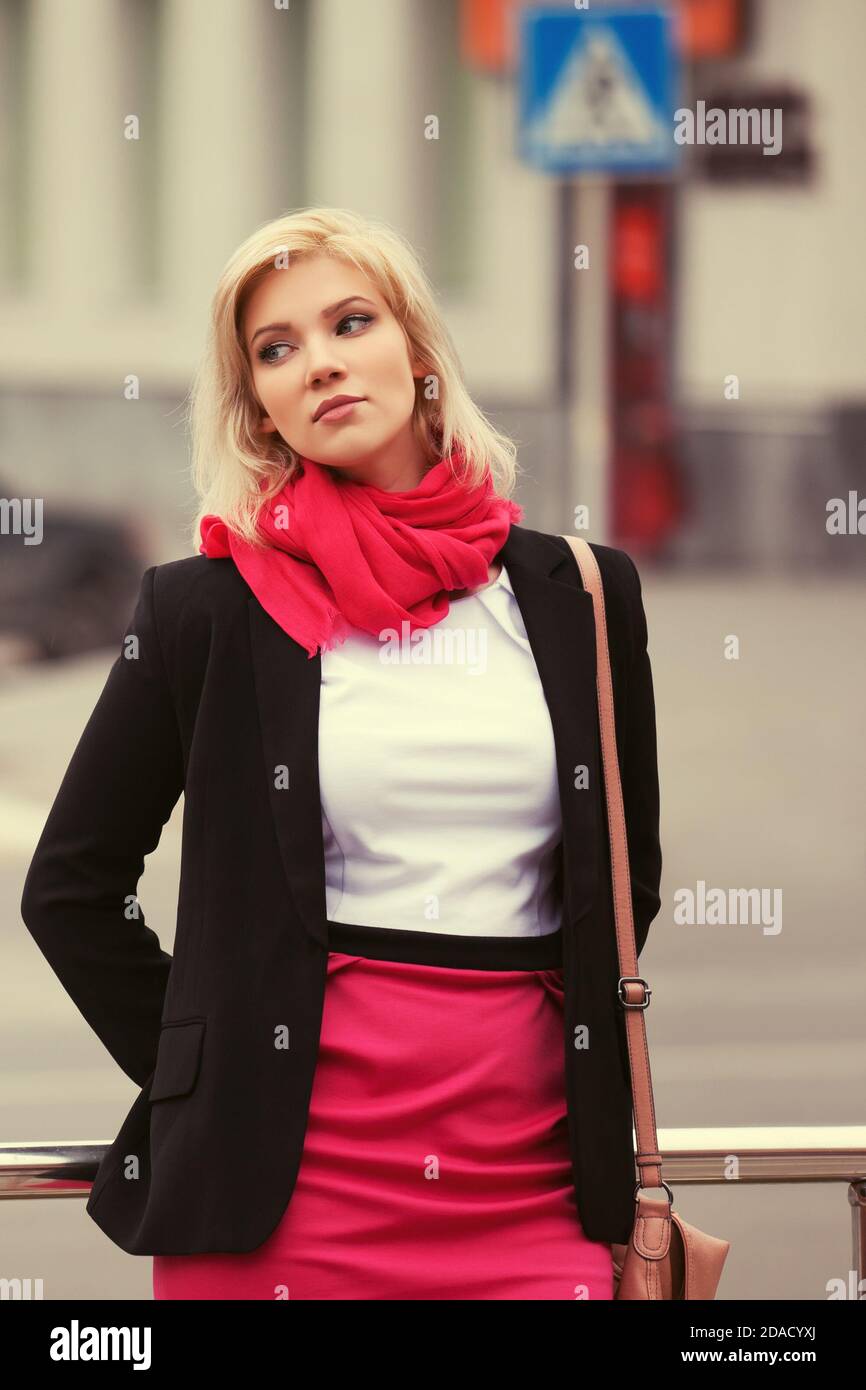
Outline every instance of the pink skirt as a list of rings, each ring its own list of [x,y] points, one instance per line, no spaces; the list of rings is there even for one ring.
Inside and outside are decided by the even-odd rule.
[[[331,922],[325,998],[318,1058],[298,1179],[284,1214],[265,1242],[251,1252],[154,1256],[153,1285],[155,1299],[392,1300],[613,1299],[611,1246],[587,1238],[580,1223],[573,1185],[564,1088],[562,933],[532,938],[468,937]]]

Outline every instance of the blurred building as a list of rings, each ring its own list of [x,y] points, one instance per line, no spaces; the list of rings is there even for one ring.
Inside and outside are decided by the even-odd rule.
[[[437,287],[474,395],[499,426],[517,437],[527,479],[520,494],[530,526],[565,531],[587,485],[584,442],[609,437],[617,405],[602,302],[598,360],[592,364],[593,319],[583,318],[581,424],[576,443],[563,266],[582,216],[602,235],[616,192],[593,181],[568,185],[522,165],[516,158],[514,73],[488,70],[465,59],[467,6],[453,0],[112,0],[0,0],[2,124],[0,267],[5,332],[0,343],[0,431],[4,485],[45,496],[47,529],[51,505],[79,500],[90,510],[136,516],[157,560],[183,553],[182,530],[192,508],[182,411],[217,275],[235,246],[263,221],[311,203],[346,206],[390,220],[417,246]],[[690,152],[670,191],[664,226],[670,300],[664,355],[674,426],[670,465],[682,501],[676,525],[656,552],[671,560],[790,565],[861,562],[856,537],[828,538],[824,524],[826,499],[862,485],[866,419],[866,276],[861,263],[866,194],[859,155],[860,65],[866,43],[864,0],[743,0],[743,39],[726,55],[687,59],[683,95],[688,103],[719,90],[787,90],[805,103],[804,124],[813,162],[800,178],[718,179]],[[730,373],[740,380],[739,400],[723,395]]]

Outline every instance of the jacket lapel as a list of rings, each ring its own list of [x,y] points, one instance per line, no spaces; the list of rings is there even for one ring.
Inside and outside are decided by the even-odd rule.
[[[562,550],[550,537],[512,524],[507,541],[495,559],[507,567],[542,684],[553,727],[563,830],[563,885],[565,922],[575,924],[591,906],[597,886],[597,801],[599,758],[593,606],[569,550]],[[253,593],[248,599],[250,639],[265,766],[277,840],[286,876],[300,916],[313,940],[328,948],[324,855],[319,778],[318,737],[321,655],[311,658],[265,611]],[[588,788],[575,787],[575,769],[582,764],[588,768]]]
[[[579,570],[566,543],[562,550],[551,537],[513,525],[507,542],[497,558],[506,564],[526,629],[551,719],[554,737],[563,832],[563,889],[564,921],[573,925],[590,909],[595,897],[598,873],[598,834],[600,755],[596,677],[596,649],[593,600],[583,588]],[[577,780],[576,769],[585,766],[588,772]]]
[[[270,800],[281,857],[294,901],[312,939],[327,947],[325,874],[318,759],[318,732],[321,667],[320,655],[309,658],[305,649],[289,636],[251,594],[248,605],[255,684]]]

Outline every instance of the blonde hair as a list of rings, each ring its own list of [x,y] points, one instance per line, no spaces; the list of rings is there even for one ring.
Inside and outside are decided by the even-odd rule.
[[[233,532],[256,546],[265,543],[255,527],[259,511],[299,471],[299,455],[276,433],[264,439],[258,431],[261,413],[240,326],[246,296],[268,273],[310,255],[325,254],[356,266],[376,286],[406,334],[413,354],[422,361],[439,389],[435,399],[428,398],[424,378],[417,380],[412,426],[429,455],[429,467],[458,447],[467,462],[459,479],[472,485],[481,481],[489,468],[495,494],[510,497],[519,471],[516,444],[493,427],[472,400],[466,388],[458,355],[436,304],[434,292],[415,253],[404,237],[386,224],[343,209],[309,208],[272,220],[255,231],[233,254],[221,274],[213,297],[205,349],[190,392],[187,417],[192,439],[192,481],[201,502],[190,531],[193,550],[199,552],[201,521],[206,514],[218,514]]]

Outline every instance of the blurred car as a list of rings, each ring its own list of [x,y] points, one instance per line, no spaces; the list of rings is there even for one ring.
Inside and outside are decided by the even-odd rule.
[[[131,615],[143,572],[148,563],[142,534],[137,524],[52,507],[50,523],[38,544],[25,544],[24,535],[0,535],[0,661],[51,661],[99,650],[119,643]],[[0,479],[0,491],[4,497],[17,495],[14,488],[6,489]]]

